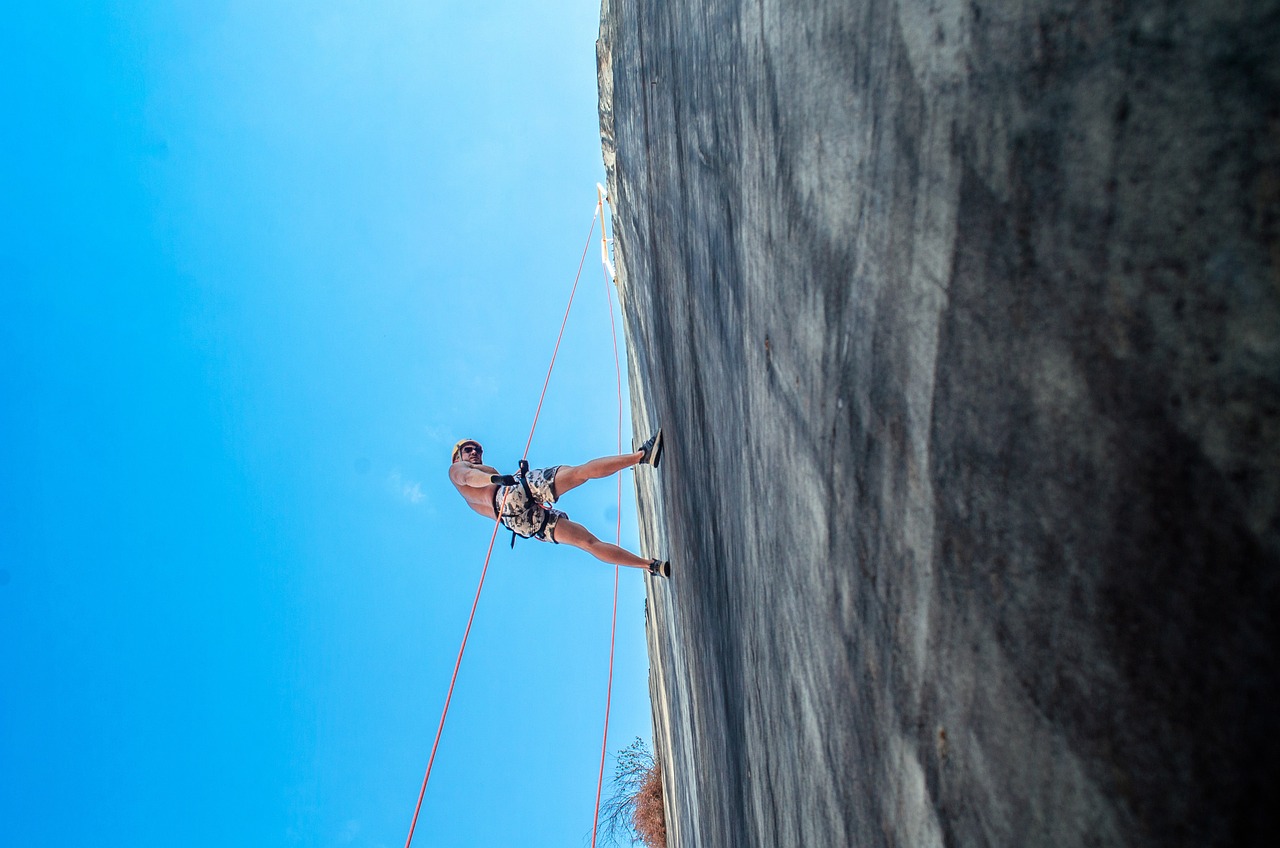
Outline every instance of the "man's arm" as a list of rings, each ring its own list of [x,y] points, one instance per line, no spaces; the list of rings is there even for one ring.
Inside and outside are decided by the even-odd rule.
[[[497,470],[490,466],[459,461],[452,464],[449,471],[450,478],[456,485],[468,487],[483,488],[492,484],[492,476],[498,474]]]

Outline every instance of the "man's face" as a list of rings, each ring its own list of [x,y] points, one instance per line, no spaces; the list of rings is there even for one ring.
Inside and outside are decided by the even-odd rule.
[[[465,462],[476,463],[480,463],[482,456],[483,450],[478,444],[469,442],[461,447],[459,453],[460,459]]]

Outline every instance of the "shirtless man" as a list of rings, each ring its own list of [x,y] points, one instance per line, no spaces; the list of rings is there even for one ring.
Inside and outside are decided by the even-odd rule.
[[[641,463],[657,467],[662,454],[662,434],[660,430],[634,453],[595,459],[581,465],[564,465],[529,470],[525,475],[504,475],[482,462],[483,448],[476,440],[464,439],[455,445],[448,477],[471,508],[487,518],[498,518],[501,509],[501,523],[521,537],[568,544],[586,551],[602,561],[616,565],[647,569],[654,577],[670,577],[670,562],[661,560],[646,560],[616,545],[601,541],[580,524],[569,519],[566,513],[543,505],[556,502],[558,497],[589,480],[604,478]]]

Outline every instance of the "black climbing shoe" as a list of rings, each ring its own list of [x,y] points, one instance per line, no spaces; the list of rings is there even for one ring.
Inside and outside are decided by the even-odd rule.
[[[643,456],[639,463],[650,465],[656,468],[661,460],[663,445],[662,431],[660,428],[651,438],[641,445],[640,449],[643,453]]]
[[[671,566],[669,561],[665,561],[654,559],[650,561],[648,571],[651,576],[656,577],[669,578],[671,573]]]

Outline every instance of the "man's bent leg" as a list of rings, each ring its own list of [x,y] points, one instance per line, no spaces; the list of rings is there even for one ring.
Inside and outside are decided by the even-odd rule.
[[[650,562],[635,555],[616,545],[601,541],[583,526],[567,518],[560,518],[555,527],[554,538],[558,543],[571,545],[587,552],[604,562],[621,566],[648,569]]]
[[[589,480],[607,477],[639,463],[644,454],[641,450],[632,453],[595,459],[581,465],[562,465],[556,473],[554,487],[557,498]]]

